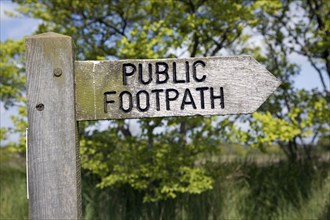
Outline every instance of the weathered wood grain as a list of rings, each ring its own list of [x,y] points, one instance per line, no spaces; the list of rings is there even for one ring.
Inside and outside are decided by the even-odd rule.
[[[66,36],[53,33],[47,33],[27,38],[26,45],[27,85],[29,131],[28,136],[29,195],[30,219],[81,219],[80,171],[79,150],[77,132],[77,124],[75,114],[74,79],[74,64],[73,45],[71,37]]]
[[[103,61],[76,61],[75,65],[76,99],[76,116],[78,121],[87,120],[137,118],[175,116],[212,115],[245,114],[254,112],[281,83],[263,66],[250,56],[234,56],[229,57],[190,58],[184,59],[138,60]],[[216,97],[223,93],[223,101],[219,98],[210,99],[211,90]],[[157,64],[159,72],[164,72],[164,64],[168,67],[166,71],[168,76],[164,73],[156,74]],[[135,71],[130,67],[122,67],[127,64],[135,66]],[[177,99],[168,101],[167,98],[174,99],[178,93]],[[143,83],[139,78],[141,72]],[[158,78],[160,83],[156,83]],[[159,99],[157,104],[157,94]],[[194,78],[194,69],[196,73]]]

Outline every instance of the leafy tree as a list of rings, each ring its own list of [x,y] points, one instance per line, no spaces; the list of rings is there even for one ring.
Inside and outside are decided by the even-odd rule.
[[[1,42],[0,58],[0,87],[1,85],[0,94],[0,101],[4,104],[4,108],[8,109],[12,107],[16,107],[19,111],[20,117],[12,116],[11,117],[15,127],[15,129],[11,129],[1,128],[0,133],[0,140],[6,140],[9,134],[13,132],[18,133],[22,133],[18,145],[14,143],[10,143],[11,149],[17,151],[21,151],[25,149],[25,129],[27,126],[26,117],[26,110],[24,93],[25,75],[24,52],[24,44],[23,40],[14,41],[10,39],[3,42]]]
[[[179,50],[189,56],[217,55],[223,48],[241,44],[244,40],[242,31],[245,26],[254,22],[252,6],[248,1],[239,1],[235,4],[224,1],[215,3],[204,1],[132,1],[94,2],[90,3],[77,1],[68,2],[67,1],[33,1],[19,2],[21,6],[18,10],[23,14],[41,19],[43,23],[39,26],[38,32],[54,31],[73,36],[77,49],[77,56],[81,59],[153,58],[164,57],[177,57]],[[202,153],[215,150],[218,143],[219,130],[211,126],[214,118],[205,118],[198,117],[189,119],[176,118],[149,120],[139,120],[140,128],[140,134],[133,136],[128,121],[115,121],[110,124],[108,130],[103,132],[91,132],[81,129],[82,138],[81,145],[83,159],[83,167],[97,174],[102,178],[101,187],[114,185],[129,184],[135,189],[147,191],[145,199],[149,201],[176,196],[176,194],[185,192],[198,193],[211,188],[212,180],[203,167],[195,163]],[[89,126],[84,123],[80,126]],[[157,132],[160,127],[163,131]],[[218,13],[221,9],[224,13]]]
[[[263,110],[267,113],[263,115],[259,113],[254,114],[254,120],[250,121],[254,131],[258,131],[256,135],[252,135],[253,142],[259,147],[267,143],[277,142],[292,161],[293,160],[306,157],[311,158],[312,148],[316,143],[318,136],[328,136],[330,132],[329,110],[330,108],[330,94],[325,82],[329,82],[329,63],[330,59],[328,46],[330,42],[329,33],[330,23],[325,14],[330,14],[329,1],[325,0],[307,0],[305,1],[285,1],[276,13],[270,13],[265,10],[259,12],[258,15],[260,19],[257,28],[263,37],[267,51],[266,56],[263,58],[269,70],[277,75],[283,82],[281,89],[276,92],[272,100],[263,106]],[[294,88],[294,77],[300,73],[299,67],[295,64],[289,62],[289,57],[293,54],[298,54],[306,57],[315,70],[316,75],[320,80],[322,86],[322,90],[316,89],[310,91]],[[262,125],[255,127],[256,123]]]
[[[1,86],[0,99],[4,104],[4,107],[7,109],[22,101],[22,96],[24,92],[25,74],[24,61],[23,63],[24,47],[23,40],[15,41],[10,39],[3,42],[1,42],[1,46],[0,57],[1,55],[0,68],[1,75],[0,82]]]
[[[294,51],[301,51],[319,69],[323,62],[326,52],[318,53],[311,45],[320,41],[319,48],[326,51],[322,45],[327,45],[328,20],[322,17],[324,25],[318,26],[316,17],[325,12],[321,9],[305,9],[304,4],[320,5],[320,1],[263,1],[241,0],[234,1],[180,0],[159,1],[155,0],[78,1],[48,0],[31,0],[25,1],[15,0],[20,6],[17,11],[26,16],[37,18],[42,20],[36,33],[52,31],[72,36],[75,42],[77,59],[111,59],[150,58],[190,56],[210,56],[228,54],[252,54],[284,83],[273,98],[262,107],[264,113],[256,113],[253,118],[245,116],[239,118],[256,130],[245,132],[236,127],[234,123],[238,117],[219,118],[215,117],[205,118],[197,117],[132,120],[120,120],[110,122],[107,130],[101,131],[93,129],[96,123],[80,123],[82,167],[100,176],[100,187],[118,186],[127,184],[137,190],[145,192],[145,202],[174,197],[179,193],[199,193],[212,187],[212,177],[202,165],[205,157],[217,152],[220,141],[235,141],[248,143],[261,147],[266,143],[280,142],[285,152],[289,152],[298,144],[297,139],[303,140],[304,136],[311,134],[315,136],[326,133],[329,125],[326,121],[327,102],[326,93],[320,92],[297,91],[293,85],[294,76],[298,75],[300,70],[296,65],[289,62],[289,55]],[[9,50],[5,53],[1,53],[2,63],[1,80],[1,85],[18,83],[14,90],[1,91],[1,100],[9,107],[14,104],[23,102],[20,97],[24,93],[22,73],[24,73],[22,56],[23,52],[23,43],[8,40],[4,43]],[[308,24],[293,23],[288,26],[286,20],[290,18],[292,5],[297,5],[310,16]],[[251,36],[257,34],[261,36],[265,47],[258,47],[249,40]],[[24,128],[24,120],[16,119],[18,130]],[[139,125],[138,132],[132,132],[132,122]],[[296,46],[288,46],[288,41],[295,42]],[[312,109],[318,107],[317,114]],[[276,130],[284,125],[284,130]],[[296,152],[292,151],[293,159]],[[22,110],[22,115],[27,114]],[[300,48],[298,42],[302,42]]]

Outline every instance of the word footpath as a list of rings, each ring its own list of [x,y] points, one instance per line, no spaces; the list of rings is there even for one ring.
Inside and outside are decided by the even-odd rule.
[[[251,57],[247,56],[238,57],[222,57],[175,59],[143,60],[103,61],[76,61],[76,84],[77,120],[119,119],[172,116],[217,115],[248,113],[254,112],[279,85],[279,81]]]

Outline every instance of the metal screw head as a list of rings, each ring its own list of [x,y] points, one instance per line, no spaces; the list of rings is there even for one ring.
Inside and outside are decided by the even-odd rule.
[[[40,103],[36,105],[36,109],[39,111],[43,111],[44,109],[44,104]]]
[[[55,68],[53,72],[54,76],[56,77],[60,77],[62,74],[62,70],[59,68]]]

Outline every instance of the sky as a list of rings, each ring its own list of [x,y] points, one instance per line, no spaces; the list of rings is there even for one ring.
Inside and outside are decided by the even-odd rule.
[[[1,41],[3,41],[9,38],[14,39],[20,39],[25,36],[31,35],[37,28],[37,27],[40,22],[40,20],[23,17],[10,17],[5,14],[5,11],[14,11],[14,10],[17,6],[18,5],[13,3],[9,0],[2,0],[0,1],[1,13]]]
[[[18,4],[14,4],[9,0],[0,0],[0,35],[1,43],[7,39],[14,39],[16,40],[21,39],[25,36],[29,36],[36,30],[38,25],[41,21],[24,17],[19,18],[17,17],[10,17],[5,14],[5,11],[14,11]],[[11,115],[17,114],[17,109],[11,109],[8,111],[5,110],[1,101],[0,104],[0,127],[13,127],[13,124],[10,118]],[[8,138],[12,141],[18,141],[18,135],[12,135]],[[3,144],[1,142],[0,146]]]
[[[0,35],[1,43],[7,39],[21,39],[26,36],[31,36],[41,22],[40,20],[23,17],[10,17],[5,14],[5,11],[14,11],[17,6],[18,5],[13,3],[9,0],[0,0],[0,16],[1,20],[0,27]],[[294,62],[301,66],[301,74],[295,78],[295,83],[296,87],[300,89],[303,88],[309,90],[315,88],[321,88],[320,82],[312,66],[310,66],[306,59],[302,56],[293,53],[290,57]],[[10,119],[10,115],[17,114],[17,109],[11,109],[7,112],[3,107],[3,103],[0,103],[0,108],[1,114],[0,123],[1,127],[12,127],[13,125]],[[18,138],[17,134],[10,137],[10,140],[16,141]],[[330,82],[326,82],[329,89],[330,87]]]

